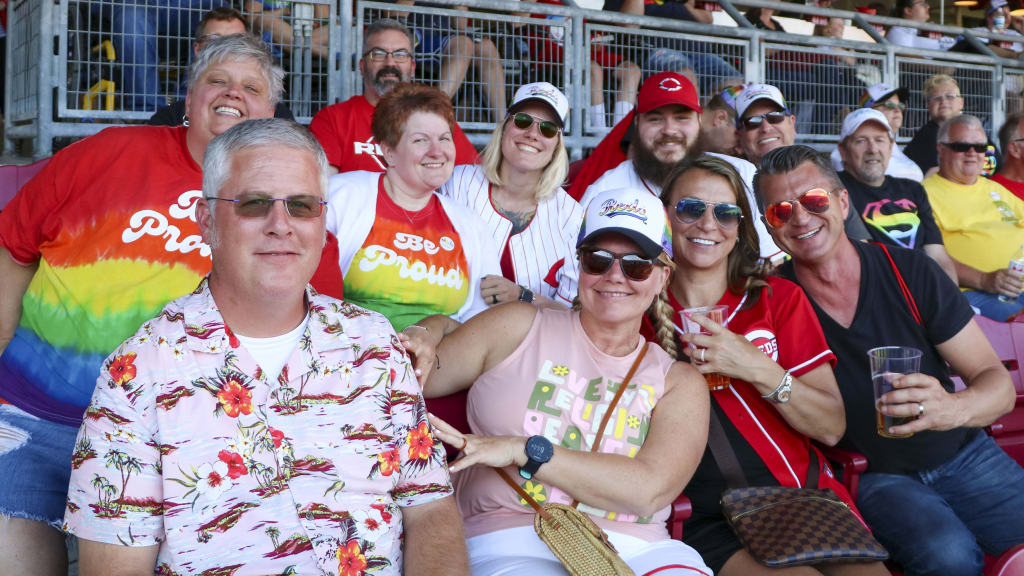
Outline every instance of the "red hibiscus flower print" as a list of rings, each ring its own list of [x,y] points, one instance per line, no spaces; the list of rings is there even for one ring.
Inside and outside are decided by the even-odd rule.
[[[382,476],[390,476],[399,466],[399,452],[397,448],[378,454],[377,458],[380,465],[379,470]]]
[[[420,422],[418,428],[410,431],[407,437],[407,441],[409,448],[409,459],[415,459],[428,460],[431,456],[434,444],[434,440],[426,422]]]
[[[345,546],[339,547],[337,554],[339,562],[339,570],[340,576],[363,576],[367,563],[366,559],[359,547],[357,541],[351,540]]]
[[[273,442],[275,448],[280,448],[284,436],[283,432],[272,427],[267,426]]]
[[[386,510],[384,504],[374,504],[370,506],[373,509],[378,510],[381,514],[382,518],[384,522],[390,524],[392,518],[392,514]]]
[[[221,406],[227,415],[233,418],[237,418],[240,413],[248,415],[252,413],[252,395],[251,391],[239,382],[235,380],[231,380],[226,383],[217,396]]]
[[[115,357],[110,363],[108,367],[108,371],[113,381],[118,384],[122,385],[134,379],[137,373],[137,369],[134,363],[137,354],[133,352],[127,354]]]
[[[228,465],[228,477],[232,479],[236,479],[241,476],[245,475],[248,471],[241,455],[227,450],[221,450],[218,455],[219,459]]]

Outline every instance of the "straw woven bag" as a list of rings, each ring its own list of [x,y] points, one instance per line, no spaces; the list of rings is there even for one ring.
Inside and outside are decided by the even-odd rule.
[[[559,560],[571,576],[635,576],[633,570],[623,561],[603,530],[585,513],[577,510],[575,500],[572,506],[552,503],[541,505],[515,482],[503,469],[495,468],[496,472],[537,512],[534,521],[534,527],[539,537]],[[644,345],[620,386],[606,411],[592,446],[592,451],[597,451],[612,412],[647,352],[648,346]]]

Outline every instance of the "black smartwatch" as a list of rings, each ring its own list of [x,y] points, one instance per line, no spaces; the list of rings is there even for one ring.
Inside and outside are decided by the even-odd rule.
[[[534,299],[534,293],[530,289],[521,286],[521,292],[519,297],[519,301],[526,303],[532,303]]]
[[[526,464],[518,469],[521,477],[528,480],[537,472],[541,465],[549,461],[553,454],[553,446],[551,442],[543,436],[537,435],[530,437],[526,442],[525,450],[528,460]]]

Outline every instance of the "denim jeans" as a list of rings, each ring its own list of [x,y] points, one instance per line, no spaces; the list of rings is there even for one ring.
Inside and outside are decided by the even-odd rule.
[[[78,431],[78,426],[67,426],[47,421],[28,414],[11,405],[0,405],[0,488],[0,524],[5,516],[23,518],[44,522],[53,526],[60,526],[63,519],[70,477],[72,455]]]
[[[1017,299],[1009,302],[1002,302],[996,294],[974,290],[964,291],[964,295],[972,306],[979,310],[979,314],[998,321],[1004,321],[1024,308],[1024,294],[1019,295]]]
[[[93,4],[91,8],[94,15],[109,21],[114,46],[122,73],[122,83],[117,89],[124,97],[124,108],[131,110],[152,112],[168,103],[161,85],[159,74],[161,58],[158,46],[169,45],[185,51],[177,55],[184,63],[191,56],[191,40],[194,29],[205,12],[215,7],[227,4],[227,0],[136,0],[126,3],[122,2],[113,4]],[[174,37],[171,41],[160,36]]]
[[[876,473],[866,473],[860,479],[857,506],[877,538],[888,550],[893,560],[901,564],[906,575],[981,575],[985,553],[997,555],[1024,541],[1024,469],[1003,452],[987,434],[979,432],[976,437],[961,449],[952,459],[933,469],[908,475]]]

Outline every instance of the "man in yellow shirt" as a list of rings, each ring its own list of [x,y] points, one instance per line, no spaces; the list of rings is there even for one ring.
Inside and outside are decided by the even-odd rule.
[[[1024,244],[1024,203],[1001,185],[981,176],[988,140],[981,123],[975,116],[959,115],[944,122],[938,133],[939,172],[922,182],[931,203],[935,220],[941,230],[946,247],[955,264],[960,285],[971,304],[984,315],[997,320],[1004,320],[1024,308],[1024,299],[1021,295],[1023,275],[1010,269],[1008,265]]]

